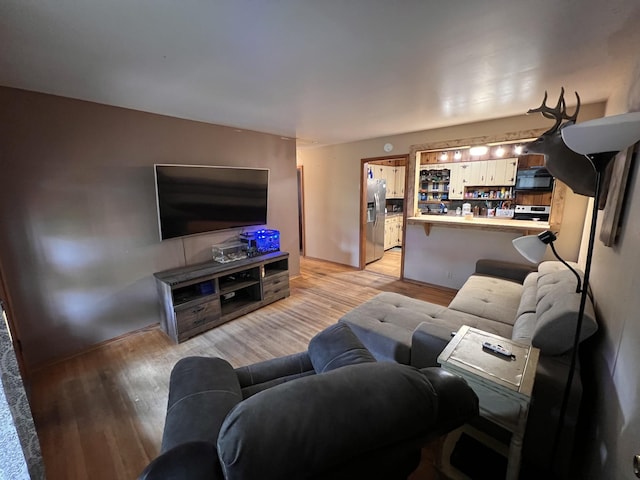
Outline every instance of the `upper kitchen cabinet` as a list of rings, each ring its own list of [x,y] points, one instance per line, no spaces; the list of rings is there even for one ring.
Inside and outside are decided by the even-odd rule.
[[[447,166],[451,169],[450,170],[449,199],[454,200],[460,200],[464,198],[465,186],[465,179],[468,183],[469,177],[469,163],[453,163]]]
[[[373,164],[369,166],[372,168],[374,178],[384,180],[386,184],[386,199],[400,199],[404,198],[405,178],[406,166],[396,166]]]
[[[515,158],[504,159],[489,161],[487,163],[487,181],[486,185],[491,186],[511,186],[515,184],[515,181],[518,164],[518,160]]]
[[[475,162],[470,162],[469,181],[465,183],[469,186],[473,186],[486,185],[487,173],[487,165],[491,161],[473,161]]]
[[[394,180],[392,186],[391,195],[387,195],[387,198],[397,198],[401,199],[404,198],[405,190],[405,178],[406,166],[396,166],[394,167],[388,167],[393,170],[388,173],[388,178],[393,177]]]
[[[470,168],[468,181],[465,182],[465,186],[513,186],[515,183],[515,179],[517,168],[517,159],[513,158],[506,159],[490,160],[469,162]]]
[[[372,171],[374,179],[384,180],[387,185],[388,190],[388,166],[384,165],[376,164],[369,164]]]

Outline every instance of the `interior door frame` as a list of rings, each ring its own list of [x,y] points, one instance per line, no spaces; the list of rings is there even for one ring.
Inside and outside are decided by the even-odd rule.
[[[298,198],[298,207],[299,211],[298,213],[299,233],[300,237],[299,242],[301,247],[300,251],[300,255],[304,257],[306,250],[306,231],[305,222],[304,199],[304,170],[302,165],[297,165],[297,176]]]
[[[1,263],[0,264],[0,301],[2,304],[2,309],[0,309],[0,317],[3,309],[6,317],[7,323],[11,338],[19,369],[25,384],[27,383],[28,375],[28,371],[24,360],[21,343],[19,337],[19,330],[13,319],[10,299],[8,293]],[[0,321],[4,321],[1,317]]]
[[[364,270],[366,266],[366,206],[367,174],[365,171],[365,164],[372,163],[376,163],[381,164],[382,162],[401,161],[405,167],[403,209],[403,228],[400,279],[404,279],[404,267],[406,220],[407,211],[406,207],[407,203],[407,179],[409,154],[392,155],[380,157],[361,158],[360,179],[360,210],[359,233],[359,269]]]

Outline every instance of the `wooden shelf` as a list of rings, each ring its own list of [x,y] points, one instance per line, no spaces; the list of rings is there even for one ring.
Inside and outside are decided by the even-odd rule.
[[[250,286],[259,284],[261,282],[258,280],[247,280],[249,281],[231,282],[232,283],[226,282],[225,286],[221,286],[220,291],[220,295],[224,295]]]

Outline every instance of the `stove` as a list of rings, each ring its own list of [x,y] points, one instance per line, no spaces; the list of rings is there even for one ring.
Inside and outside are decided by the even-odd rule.
[[[519,220],[533,220],[548,221],[550,213],[550,206],[542,206],[520,205],[516,205],[513,218]]]

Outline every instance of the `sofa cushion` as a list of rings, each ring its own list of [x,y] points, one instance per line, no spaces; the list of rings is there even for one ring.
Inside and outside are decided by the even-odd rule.
[[[388,362],[377,362],[346,366],[321,375],[310,376],[263,391],[240,403],[229,415],[222,426],[217,445],[221,464],[226,479],[231,480],[259,478],[265,480],[308,478],[325,478],[323,474],[367,452],[380,451],[380,456],[390,446],[405,442],[410,443],[425,435],[436,422],[438,409],[437,396],[431,384],[421,372],[409,366]]]
[[[512,326],[516,319],[516,315],[523,289],[522,285],[513,281],[479,275],[471,275],[449,305],[450,309],[466,313]]]
[[[428,321],[448,309],[445,307],[418,300],[399,294],[391,292],[382,292],[348,312],[338,322],[346,323],[374,356],[377,360],[390,360],[406,364],[410,363],[411,336],[413,332],[422,322]]]
[[[537,272],[533,272],[526,277],[523,283],[523,289],[519,305],[517,310],[516,317],[520,318],[523,314],[535,312],[537,301],[538,279],[539,275]]]
[[[343,323],[337,323],[322,331],[312,338],[309,344],[308,349],[309,357],[316,373],[323,373],[348,365],[371,362],[375,362],[375,359],[349,327],[349,326]]]
[[[562,271],[567,272],[568,270],[566,266],[558,261],[554,260],[552,261],[547,261],[541,262],[538,266],[537,270],[541,275],[545,275],[551,273]],[[573,262],[567,262],[569,265],[581,274],[582,274],[581,268],[577,263]]]
[[[532,343],[532,340],[537,323],[537,317],[535,311],[533,312],[526,312],[519,315],[513,327],[513,330],[511,335],[511,339],[518,342],[529,345]]]
[[[576,276],[568,269],[565,268],[560,271],[555,271],[548,273],[539,273],[537,284],[537,299],[538,301],[548,293],[552,291],[556,291],[560,290],[569,294],[576,293],[578,282]],[[582,272],[578,270],[578,273],[582,279]]]
[[[449,342],[451,331],[457,331],[463,324],[509,338],[513,326],[470,314],[391,292],[383,292],[344,315],[339,322],[348,324],[352,330],[376,359],[396,361],[400,363],[423,366],[434,364],[430,361],[426,363],[414,363],[415,331],[424,330],[425,325],[432,326],[426,334],[436,336]],[[433,352],[423,352],[428,354],[429,358],[433,357]]]
[[[575,285],[573,291],[568,291],[560,287],[554,289],[549,288],[546,293],[539,298],[536,310],[537,319],[532,338],[532,345],[540,349],[542,354],[549,355],[558,355],[568,351],[573,347],[573,341],[576,329],[581,294],[575,292]],[[592,302],[587,300],[580,337],[580,342],[594,334],[598,328]]]

